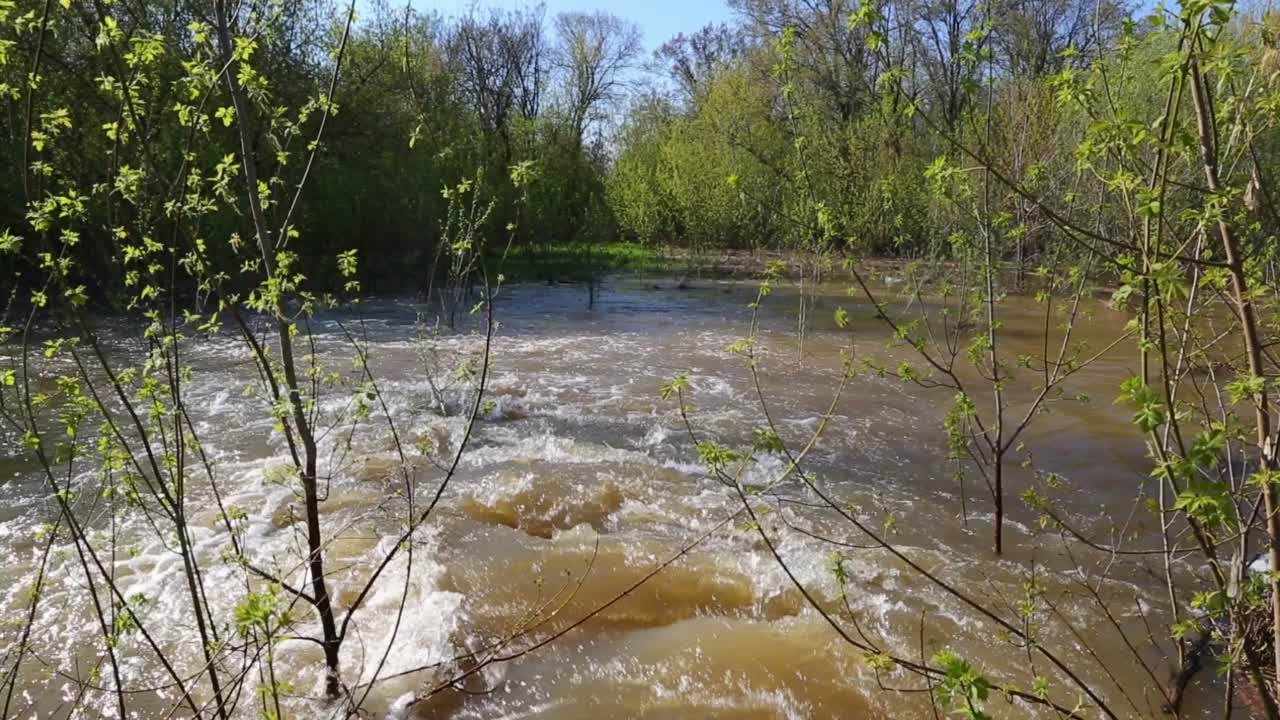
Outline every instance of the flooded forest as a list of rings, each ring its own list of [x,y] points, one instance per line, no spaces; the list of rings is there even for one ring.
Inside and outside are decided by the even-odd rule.
[[[672,34],[669,4],[472,3],[463,8],[370,0],[0,0],[0,605],[0,718],[686,720],[1280,718],[1280,15],[1269,0],[735,0],[688,6],[721,19]]]

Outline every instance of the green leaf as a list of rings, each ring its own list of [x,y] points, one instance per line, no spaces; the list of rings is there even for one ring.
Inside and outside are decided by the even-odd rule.
[[[1266,382],[1265,378],[1254,376],[1242,376],[1225,385],[1230,399],[1233,404],[1262,395]]]
[[[19,251],[21,247],[22,237],[12,234],[10,230],[6,229],[0,233],[0,254],[4,254],[15,253]]]
[[[673,395],[677,395],[686,391],[689,387],[689,379],[687,373],[680,373],[667,383],[662,386],[661,391],[661,398],[665,401],[670,399]]]
[[[753,444],[753,448],[758,451],[763,452],[781,454],[785,453],[785,446],[783,441],[779,435],[771,429],[763,428],[758,428],[753,430],[754,439]]]
[[[739,453],[730,449],[712,442],[699,443],[697,448],[700,459],[713,472],[741,459],[743,456]]]
[[[1234,508],[1225,483],[1196,481],[1180,493],[1172,507],[1203,523],[1231,527],[1236,526]]]

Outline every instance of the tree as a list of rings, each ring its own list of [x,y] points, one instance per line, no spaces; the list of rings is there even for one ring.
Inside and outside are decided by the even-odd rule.
[[[722,23],[707,25],[695,32],[688,35],[682,33],[664,43],[654,53],[654,62],[660,72],[664,72],[675,84],[686,103],[694,102],[705,90],[718,72],[736,63],[747,50],[746,38],[740,28]]]
[[[633,68],[641,53],[641,35],[638,26],[607,13],[597,11],[593,13],[567,13],[557,16],[555,23],[559,44],[556,60],[556,69],[559,75],[560,97],[568,122],[573,146],[578,151],[582,150],[588,130],[605,117],[607,112],[622,98],[629,83],[628,74]]]
[[[513,112],[529,120],[538,115],[547,72],[542,27],[542,9],[530,11],[513,11],[506,14],[495,9],[485,18],[477,17],[474,11],[458,21],[448,40],[460,91],[477,113],[486,132],[500,139],[504,164],[509,164],[513,157],[511,145],[511,123]]]

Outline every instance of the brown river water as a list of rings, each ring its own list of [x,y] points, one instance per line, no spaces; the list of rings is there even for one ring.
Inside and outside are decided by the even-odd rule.
[[[751,527],[736,519],[635,591],[545,647],[486,669],[467,686],[406,709],[407,698],[451,669],[412,671],[489,644],[552,607],[555,613],[511,650],[575,623],[742,507],[734,491],[708,476],[672,402],[660,399],[660,387],[678,372],[689,373],[692,424],[700,435],[742,449],[764,423],[748,371],[725,347],[748,332],[753,285],[702,280],[689,289],[621,279],[608,285],[590,310],[583,287],[516,286],[502,291],[489,389],[492,402],[430,524],[415,538],[412,565],[399,560],[367,602],[343,655],[344,680],[372,677],[389,643],[387,661],[368,699],[370,717],[499,718],[933,718],[927,693],[880,689],[924,687],[915,677],[877,675],[807,602]],[[1169,680],[1154,643],[1168,634],[1159,562],[1127,559],[1098,581],[1108,556],[1062,541],[1017,500],[1032,471],[1019,468],[1010,475],[1009,553],[997,559],[990,550],[991,505],[977,479],[966,488],[967,521],[949,462],[942,423],[951,395],[865,374],[850,382],[805,466],[828,492],[880,529],[919,564],[1011,619],[1032,575],[1058,613],[1040,623],[1043,642],[1071,661],[1122,717],[1159,717],[1158,683]],[[1050,678],[1054,699],[1071,707],[1079,695],[1041,659],[1015,646],[991,623],[883,551],[861,547],[866,539],[791,481],[771,490],[763,523],[799,583],[848,627],[898,655],[918,659],[950,647],[995,679],[1028,689],[1037,674]],[[248,513],[248,550],[262,565],[288,575],[299,557],[296,496],[278,477],[286,453],[261,400],[243,392],[257,378],[243,346],[227,337],[192,342],[185,352],[196,371],[185,396],[228,503]],[[1130,410],[1112,403],[1121,380],[1134,371],[1132,343],[1125,343],[1068,382],[1067,395],[1087,394],[1089,402],[1056,401],[1024,436],[1035,467],[1064,477],[1058,500],[1085,530],[1107,543],[1111,521],[1124,522],[1149,471]],[[848,338],[831,320],[836,302],[850,307],[856,355],[896,363],[906,357],[868,308],[824,287],[802,362],[796,351],[794,293],[777,292],[763,308],[763,389],[783,439],[796,448],[809,438],[832,400]],[[369,338],[370,364],[406,445],[427,437],[443,454],[463,436],[462,394],[448,384],[449,359],[477,351],[478,337],[466,332],[425,343],[418,338],[420,306],[408,299],[372,299],[342,320]],[[387,550],[403,519],[397,461],[382,419],[352,433],[335,428],[322,442],[330,491],[324,509],[335,596],[341,608]],[[23,716],[63,717],[75,694],[72,679],[102,655],[73,552],[56,547],[32,659],[22,674]],[[33,529],[54,517],[47,491],[12,435],[5,436],[0,485],[0,656],[11,645],[39,549]],[[143,528],[124,523],[113,568],[123,588],[149,597],[145,618],[165,644],[199,670],[179,559]],[[240,573],[218,562],[228,543],[206,490],[196,490],[195,538],[207,563],[211,602],[229,617]],[[319,695],[319,655],[314,644],[287,640],[276,649],[275,667],[295,689],[285,711],[299,717],[326,717]],[[1007,353],[1040,353],[1041,306],[1013,297],[1004,305]],[[1092,304],[1078,334],[1099,350],[1122,333],[1126,316]],[[162,678],[142,646],[131,640],[123,662],[126,686],[144,688]],[[350,368],[350,352],[333,317],[316,322],[319,355]],[[1211,669],[1193,681],[1184,717],[1199,717],[1205,699],[1223,691]],[[141,716],[164,717],[176,698],[161,690],[135,693]],[[769,456],[747,470],[744,484],[768,487],[785,463]],[[411,449],[420,496],[433,493],[442,473]],[[1128,526],[1135,547],[1151,547],[1149,514],[1139,508]],[[997,717],[1049,717],[993,695],[990,708]],[[1036,379],[1028,374],[1009,385],[1015,412],[1033,396]],[[113,717],[111,696],[90,691],[88,716]],[[830,562],[838,549],[848,576],[845,608]],[[1082,583],[1077,563],[1112,611],[1109,620]],[[125,334],[123,321],[103,321],[103,338]],[[255,698],[241,698],[243,717],[260,713]],[[1135,653],[1155,665],[1154,680],[1134,660]],[[136,341],[118,339],[113,351],[128,355]],[[443,389],[444,413],[428,378]]]

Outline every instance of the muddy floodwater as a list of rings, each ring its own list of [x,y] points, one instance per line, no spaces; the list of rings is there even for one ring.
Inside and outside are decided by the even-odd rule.
[[[349,684],[379,674],[367,701],[370,717],[495,718],[933,718],[927,693],[894,693],[877,687],[923,688],[915,677],[877,675],[800,593],[797,581],[851,634],[902,657],[921,659],[949,647],[997,680],[1028,689],[1043,674],[1061,703],[1072,706],[1079,693],[1039,657],[1015,646],[993,623],[882,551],[793,481],[772,487],[786,463],[771,455],[746,470],[744,485],[767,489],[761,521],[793,574],[792,581],[742,516],[707,534],[743,506],[734,490],[709,476],[672,400],[662,400],[659,389],[677,373],[688,373],[690,417],[698,438],[745,450],[765,422],[750,374],[727,346],[748,334],[753,285],[705,281],[680,289],[670,282],[609,282],[590,309],[582,286],[518,286],[502,291],[485,411],[431,520],[368,598],[343,648],[342,669]],[[1136,369],[1130,342],[1075,376],[1032,426],[1008,483],[1011,511],[1005,559],[991,553],[991,502],[976,475],[961,489],[950,465],[943,425],[952,395],[865,373],[848,385],[804,466],[822,487],[929,571],[1011,619],[1033,579],[1057,619],[1037,618],[1042,640],[1078,666],[1122,717],[1159,717],[1155,683],[1169,679],[1155,644],[1169,635],[1161,565],[1131,559],[1099,582],[1107,557],[1044,530],[1017,498],[1040,469],[1062,477],[1055,500],[1086,531],[1109,543],[1111,522],[1124,523],[1134,548],[1151,547],[1151,515],[1133,499],[1150,472],[1128,408],[1113,404],[1120,381]],[[287,451],[260,396],[246,393],[258,377],[244,346],[228,333],[185,344],[185,362],[195,368],[184,398],[227,505],[245,512],[248,553],[262,566],[300,582],[299,500],[284,473]],[[318,356],[349,373],[351,352],[339,324],[367,339],[371,366],[410,459],[418,504],[430,499],[444,474],[422,451],[447,461],[463,437],[466,393],[454,366],[480,347],[473,331],[423,341],[415,300],[383,298],[314,322]],[[798,450],[819,426],[839,382],[843,352],[895,366],[907,357],[865,304],[854,303],[832,285],[812,313],[814,327],[798,357],[794,295],[780,290],[765,304],[760,330],[762,390],[782,438]],[[404,525],[404,480],[386,422],[377,408],[355,431],[343,423],[321,437],[326,538],[336,604],[348,603]],[[96,689],[79,699],[76,683],[102,661],[100,633],[87,600],[78,559],[70,545],[54,547],[31,655],[21,674],[22,716],[61,717],[78,701],[88,717],[114,717],[114,695]],[[179,558],[137,517],[113,524],[107,511],[86,505],[113,572],[126,594],[147,597],[143,615],[158,639],[195,674],[201,666]],[[47,487],[13,434],[7,434],[0,466],[0,653],[11,647],[41,549],[36,529],[56,517]],[[229,624],[244,573],[220,560],[229,543],[202,473],[193,472],[190,503],[211,602]],[[325,717],[316,644],[292,639],[275,648],[273,666],[293,690],[284,707],[290,716]],[[125,641],[122,680],[140,717],[168,717],[176,700],[144,644]],[[405,708],[408,698],[460,667],[450,659],[487,646],[532,623],[538,624],[467,685]],[[1043,306],[1012,297],[1005,306],[1004,352],[1042,354]],[[1126,317],[1099,304],[1089,306],[1078,336],[1098,350],[1123,333]],[[532,643],[574,624],[706,534],[707,538],[662,572],[545,647],[521,654]],[[141,336],[124,320],[102,320],[100,336],[118,358],[137,356]],[[1211,669],[1192,682],[1185,717],[1197,717],[1201,699],[1223,692]],[[1015,412],[1037,393],[1037,374],[1024,370],[1008,386]],[[1028,717],[1032,711],[994,697],[991,708],[998,717]],[[252,681],[238,704],[241,717],[261,716]],[[837,302],[850,309],[854,343],[831,319]],[[330,393],[321,410],[337,414],[352,395],[345,390]],[[838,551],[847,577],[843,597],[831,567]],[[1078,567],[1111,610],[1102,614]],[[85,464],[80,486],[93,488],[93,467]],[[303,635],[313,619],[299,607]],[[69,359],[45,369],[69,372]],[[1152,678],[1134,657],[1154,665]]]

